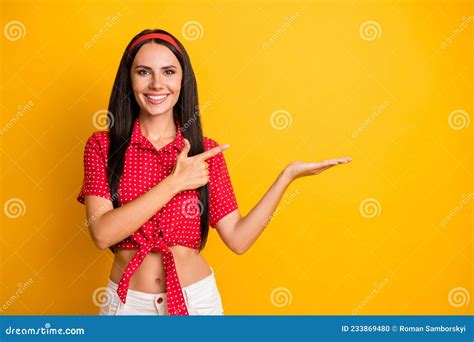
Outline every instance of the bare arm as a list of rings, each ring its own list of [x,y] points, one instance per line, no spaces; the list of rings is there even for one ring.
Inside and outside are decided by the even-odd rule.
[[[217,224],[217,230],[221,238],[232,251],[237,254],[243,254],[258,238],[268,224],[271,217],[283,195],[290,183],[289,179],[285,177],[282,172],[274,182],[262,198],[246,216],[242,217],[238,209],[223,218]]]
[[[339,159],[330,160],[319,163],[302,163],[296,162],[289,165],[282,171],[263,197],[245,217],[241,216],[240,212],[236,210],[220,220],[217,224],[217,229],[220,236],[229,248],[237,254],[243,254],[250,248],[260,235],[268,224],[274,212],[284,193],[292,181],[300,177],[317,174],[340,163],[347,163],[352,160],[349,158],[337,158]]]

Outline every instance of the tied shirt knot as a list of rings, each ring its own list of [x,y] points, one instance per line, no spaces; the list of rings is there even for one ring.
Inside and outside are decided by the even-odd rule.
[[[166,287],[169,315],[189,315],[185,302],[182,290],[176,270],[173,254],[164,241],[162,237],[155,235],[154,241],[140,240],[140,247],[135,255],[126,268],[119,283],[117,290],[117,293],[122,302],[125,304],[130,280],[132,276],[144,259],[146,255],[153,250],[162,253],[163,261],[166,279]]]

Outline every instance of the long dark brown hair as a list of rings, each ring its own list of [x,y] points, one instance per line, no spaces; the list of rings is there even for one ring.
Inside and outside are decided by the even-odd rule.
[[[130,41],[121,59],[114,83],[108,108],[111,117],[108,121],[109,133],[108,171],[107,176],[111,194],[118,194],[119,183],[124,167],[125,153],[130,143],[134,120],[138,117],[140,108],[134,96],[130,76],[130,70],[134,59],[141,46],[151,41],[168,47],[178,59],[183,72],[180,94],[177,102],[173,108],[173,118],[182,126],[182,134],[190,143],[191,147],[188,155],[192,156],[204,152],[204,146],[198,99],[197,85],[194,72],[186,50],[176,37],[161,29],[142,31]],[[197,189],[201,212],[200,221],[201,240],[200,251],[204,248],[207,241],[209,226],[209,216],[208,207],[209,195],[208,184]],[[134,40],[147,33],[161,33],[171,36],[177,43],[183,55],[169,42],[156,38],[146,39],[134,46],[133,50],[128,51],[129,47]],[[114,209],[119,206],[118,197],[112,195]]]

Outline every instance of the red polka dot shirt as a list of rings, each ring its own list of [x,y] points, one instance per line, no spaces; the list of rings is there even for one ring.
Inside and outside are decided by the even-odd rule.
[[[162,253],[166,281],[166,287],[169,315],[189,315],[176,270],[173,256],[168,246],[180,245],[198,249],[201,241],[200,226],[200,213],[202,207],[198,199],[197,189],[181,191],[176,195],[131,236],[109,248],[114,252],[114,248],[137,249],[137,253],[127,266],[118,285],[117,294],[125,304],[130,279],[145,257],[151,251]],[[120,180],[117,197],[120,205],[124,205],[145,193],[171,173],[177,157],[183,146],[183,136],[178,122],[176,138],[158,151],[153,145],[141,132],[138,117],[134,122],[130,143],[125,154],[124,170]],[[84,205],[86,195],[98,196],[112,200],[107,180],[107,165],[109,141],[107,132],[99,131],[92,134],[86,142],[84,156],[84,181],[77,200]],[[219,153],[207,160],[209,167],[209,225],[215,229],[220,219],[238,208],[237,203],[223,154]],[[219,145],[213,140],[204,136],[205,151]]]

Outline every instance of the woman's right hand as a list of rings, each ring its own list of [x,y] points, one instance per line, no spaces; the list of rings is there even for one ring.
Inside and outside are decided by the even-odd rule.
[[[188,140],[184,138],[184,145],[176,160],[174,168],[170,175],[177,184],[180,191],[195,189],[205,185],[209,180],[209,175],[208,164],[206,160],[220,153],[229,147],[229,144],[217,146],[209,150],[194,156],[188,158],[188,153],[190,149],[190,144]]]

